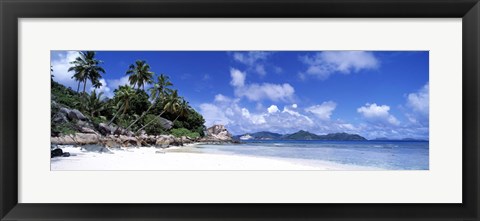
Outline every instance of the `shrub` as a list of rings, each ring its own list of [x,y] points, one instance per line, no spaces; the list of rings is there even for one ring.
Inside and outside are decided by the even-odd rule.
[[[152,135],[166,134],[165,133],[165,131],[164,131],[159,119],[153,114],[147,114],[143,119],[143,124],[141,125],[145,125],[151,121],[154,120],[151,124],[144,128],[147,134]]]
[[[170,131],[172,135],[176,136],[174,137],[179,137],[186,136],[192,138],[196,138],[200,137],[200,134],[197,132],[193,132],[185,128],[175,128]]]
[[[69,122],[61,124],[52,124],[51,131],[52,135],[59,135],[57,136],[73,134],[77,132],[75,125]]]

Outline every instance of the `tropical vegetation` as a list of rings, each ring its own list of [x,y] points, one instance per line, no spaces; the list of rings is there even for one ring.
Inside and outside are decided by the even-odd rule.
[[[112,98],[105,97],[103,93],[96,90],[102,86],[101,80],[106,72],[102,66],[103,61],[96,59],[94,51],[81,51],[68,70],[73,73],[72,78],[79,82],[75,91],[53,80],[54,73],[52,73],[51,83],[52,102],[67,107],[79,110],[95,124],[115,125],[138,134],[143,131],[150,135],[169,134],[195,137],[204,136],[204,118],[190,106],[188,101],[180,95],[178,90],[174,89],[174,85],[166,74],[155,75],[146,60],[138,60],[127,67],[126,73],[129,77],[129,84],[120,86],[114,89],[114,94]],[[52,132],[72,132],[73,128],[66,124],[54,124],[52,120]],[[172,127],[164,128],[165,120],[170,120]],[[87,86],[90,82],[93,91],[87,91]],[[52,104],[52,113],[59,110],[54,110]],[[82,92],[79,90],[83,86]]]

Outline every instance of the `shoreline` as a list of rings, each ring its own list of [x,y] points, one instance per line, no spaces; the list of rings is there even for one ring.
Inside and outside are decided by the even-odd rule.
[[[68,145],[62,146],[58,146],[65,152],[70,152],[70,157],[57,157],[51,158],[50,165],[51,171],[126,171],[133,170],[156,171],[191,171],[220,170],[225,171],[234,170],[238,171],[247,170],[251,171],[272,170],[280,171],[285,170],[322,170],[326,171],[331,170],[345,171],[352,170],[382,170],[379,168],[342,164],[333,162],[317,160],[307,160],[291,158],[269,157],[245,155],[236,155],[225,153],[206,153],[195,147],[201,143],[192,143],[181,146],[174,146],[167,148],[143,147],[115,148],[108,148],[109,152],[101,152],[87,151],[85,147]]]

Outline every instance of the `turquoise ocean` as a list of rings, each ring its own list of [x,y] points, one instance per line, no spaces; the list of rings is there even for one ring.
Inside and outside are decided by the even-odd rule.
[[[244,141],[240,144],[208,145],[201,145],[197,146],[204,152],[211,153],[230,154],[263,157],[269,157],[291,159],[293,160],[324,161],[351,166],[358,166],[373,167],[388,170],[429,170],[429,141],[313,141],[307,140],[303,141],[267,140],[256,140],[254,141]]]

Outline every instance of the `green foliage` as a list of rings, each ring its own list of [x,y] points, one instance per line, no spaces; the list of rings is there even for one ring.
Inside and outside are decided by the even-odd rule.
[[[150,71],[150,66],[144,61],[138,60],[127,69],[130,85],[121,86],[114,90],[114,97],[110,99],[102,97],[102,93],[92,92],[87,94],[86,85],[89,80],[94,88],[102,87],[100,80],[105,70],[101,67],[102,61],[96,59],[94,51],[81,51],[69,69],[73,74],[72,78],[79,82],[75,90],[66,87],[53,80],[53,70],[51,69],[51,78],[52,118],[58,112],[60,107],[66,107],[79,110],[96,125],[103,123],[113,123],[134,132],[143,129],[149,134],[153,135],[169,133],[162,128],[159,117],[163,117],[173,122],[173,129],[169,132],[177,136],[188,136],[193,137],[204,136],[205,124],[204,118],[190,106],[187,100],[179,95],[178,91],[171,88],[173,84],[168,76],[163,74],[156,76],[155,82],[153,81],[154,73]],[[52,133],[62,133],[67,134],[75,132],[75,125],[62,124],[60,125],[52,125]],[[144,89],[145,85],[152,83],[152,87],[148,89],[148,94]],[[82,85],[83,92],[79,92]]]
[[[75,125],[69,122],[67,123],[52,125],[51,130],[52,135],[56,134],[57,135],[66,135],[73,134],[76,132],[76,128]]]
[[[129,81],[132,86],[133,84],[133,87],[137,86],[137,89],[141,89],[140,88],[144,89],[144,85],[153,82],[152,80],[154,73],[150,71],[150,66],[145,62],[147,61],[137,60],[135,63],[135,65],[133,64],[130,65],[128,70],[127,70],[126,74],[129,75]]]
[[[144,128],[142,129],[148,134],[158,135],[161,134],[165,134],[165,131],[164,131],[160,120],[156,115],[152,114],[147,114],[143,119],[142,125],[147,125],[149,122],[154,121]]]
[[[132,100],[135,99],[136,93],[137,92],[130,87],[130,86],[126,85],[124,86],[120,86],[117,90],[116,88],[114,92],[115,94],[113,99],[115,104],[114,109],[116,109],[115,114],[116,115],[120,114],[122,116],[127,116],[127,119],[130,114],[128,111],[130,109]]]
[[[185,128],[192,131],[199,133],[202,136],[204,136],[205,127],[204,125],[205,121],[202,115],[201,115],[192,108],[187,111],[187,113],[183,116],[179,117],[177,121],[174,122],[174,128]]]
[[[149,97],[147,93],[145,91],[141,90],[136,90],[135,95],[136,96],[133,96],[130,102],[130,106],[129,111],[128,110],[129,115],[134,115],[132,114],[140,115],[145,111],[148,109],[151,104],[149,101]]]
[[[170,131],[172,135],[176,136],[174,137],[179,137],[186,136],[192,138],[196,138],[200,137],[200,134],[197,132],[193,132],[185,128],[175,128]]]
[[[81,96],[70,88],[66,88],[66,87],[54,81],[51,81],[51,92],[52,100],[53,100],[60,104],[73,108],[80,109],[78,102],[81,98]]]
[[[81,51],[75,61],[69,62],[73,65],[68,70],[69,72],[72,71],[74,72],[72,78],[79,82],[78,83],[77,91],[79,93],[80,85],[83,81],[83,94],[87,93],[86,92],[86,86],[88,79],[92,83],[93,87],[98,88],[102,86],[99,80],[102,78],[101,73],[105,73],[105,71],[100,65],[102,61],[95,59],[95,51]]]
[[[122,117],[118,117],[116,123],[119,126],[125,128],[129,125],[130,122],[132,117],[130,116],[120,116]]]
[[[78,102],[77,106],[79,106],[81,111],[88,114],[91,118],[98,116],[100,116],[100,113],[104,110],[106,105],[104,101],[103,103],[102,97],[103,93],[102,91],[98,95],[95,90],[88,96],[81,96],[80,100]]]
[[[98,124],[102,123],[107,122],[107,118],[104,116],[101,116],[97,117],[92,117],[91,119],[93,123],[98,125]]]

